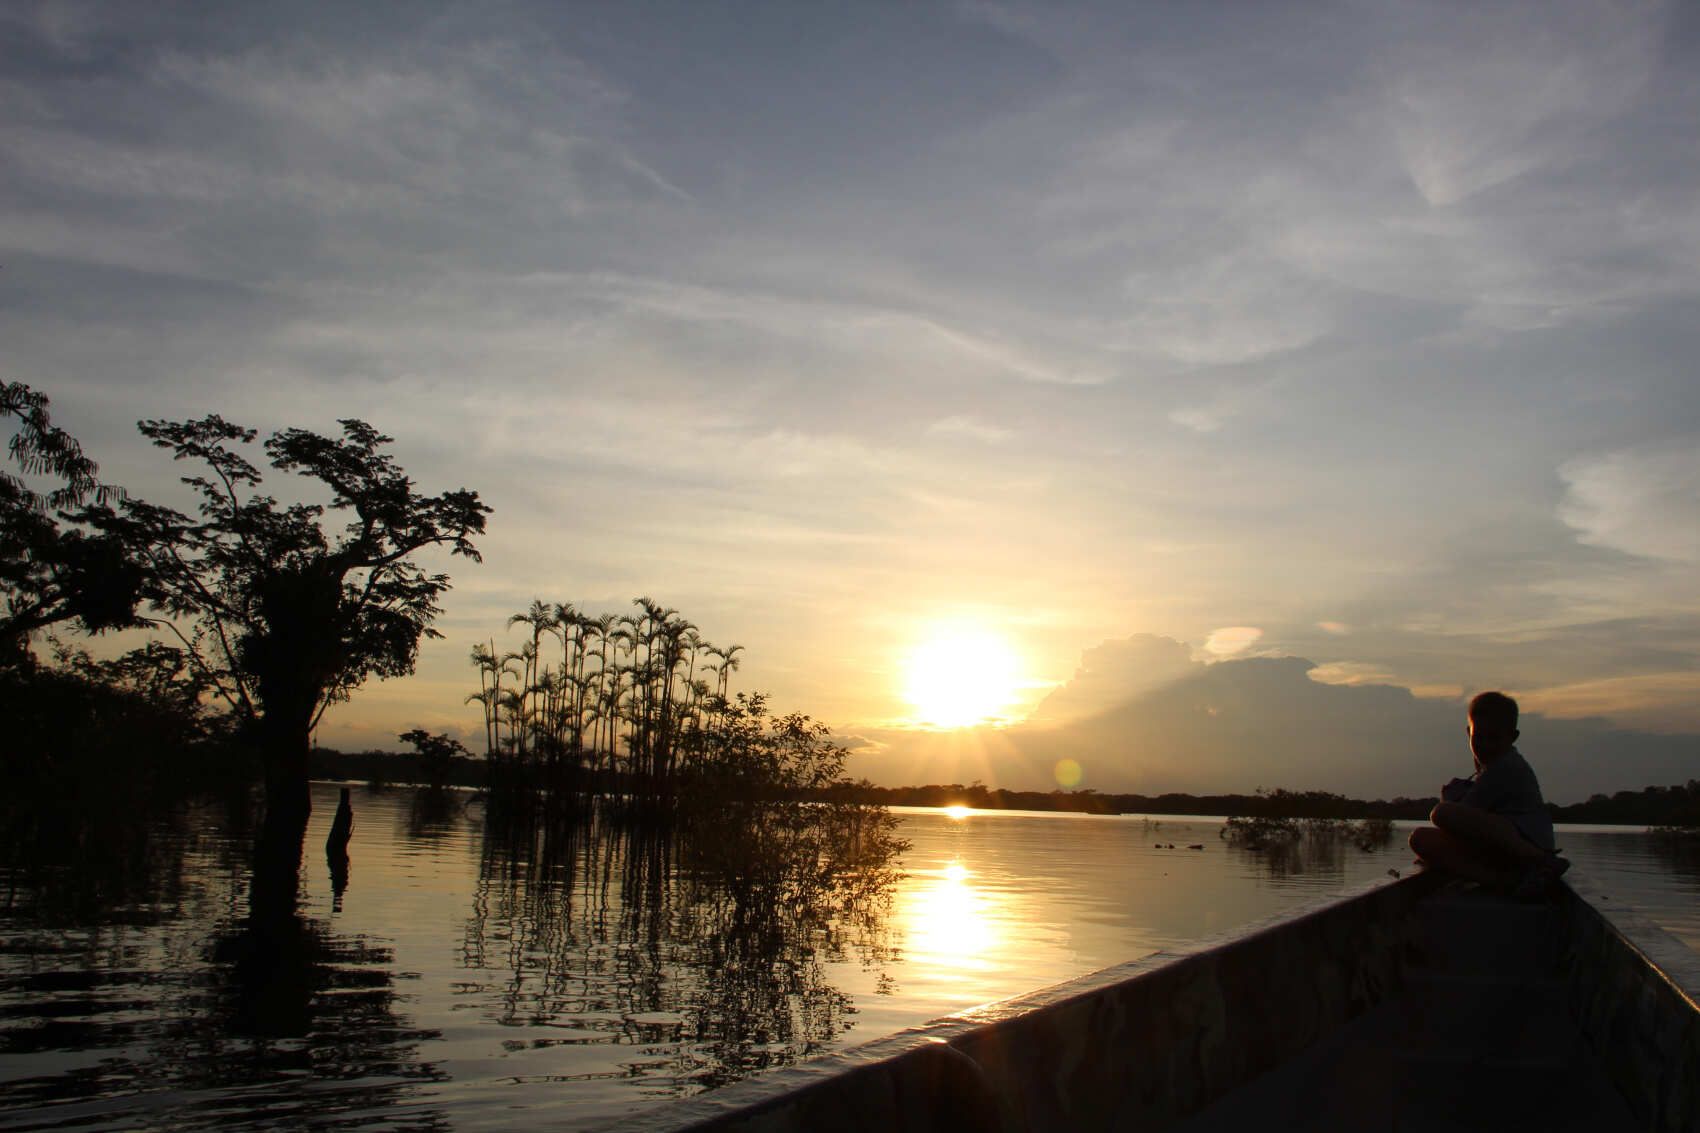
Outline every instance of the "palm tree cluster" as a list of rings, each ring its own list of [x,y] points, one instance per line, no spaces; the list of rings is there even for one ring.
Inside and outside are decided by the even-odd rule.
[[[619,780],[635,792],[664,794],[697,744],[692,742],[725,711],[731,674],[739,668],[742,645],[718,647],[703,639],[692,622],[647,597],[639,597],[631,614],[591,616],[568,604],[533,600],[528,610],[509,617],[508,628],[524,627],[526,635],[516,650],[498,653],[496,641],[473,645],[470,660],[479,673],[480,687],[466,699],[482,706],[491,780],[514,777],[562,783],[584,772],[599,781]]]

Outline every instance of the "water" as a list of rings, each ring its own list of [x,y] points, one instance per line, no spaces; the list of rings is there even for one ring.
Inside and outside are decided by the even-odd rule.
[[[788,901],[760,916],[714,872],[714,846],[676,847],[599,826],[567,833],[488,825],[481,801],[357,789],[351,873],[339,895],[320,847],[335,805],[334,788],[318,787],[295,906],[259,922],[248,898],[250,817],[246,807],[200,804],[136,830],[120,825],[82,833],[52,861],[8,866],[0,878],[0,1129],[361,1126],[391,1129],[473,1129],[524,1124],[576,1129],[759,1071],[1232,928],[1329,891],[1410,867],[1402,839],[1374,853],[1338,847],[1279,863],[1225,845],[1217,821],[899,810],[905,874],[879,902],[821,893],[781,877]],[[1562,831],[1565,849],[1607,891],[1700,949],[1700,864],[1674,861],[1641,832],[1595,828]]]

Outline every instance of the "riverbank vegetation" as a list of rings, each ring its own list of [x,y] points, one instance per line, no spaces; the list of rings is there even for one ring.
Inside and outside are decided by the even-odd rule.
[[[48,397],[19,383],[0,384],[0,417],[15,424],[8,451],[17,470],[0,473],[0,666],[15,687],[63,687],[67,674],[86,688],[110,673],[92,662],[48,672],[32,652],[32,637],[65,625],[91,635],[119,629],[151,629],[161,639],[129,655],[117,673],[187,689],[196,705],[216,703],[226,718],[226,733],[259,758],[272,811],[306,818],[309,736],[329,705],[346,699],[367,680],[411,674],[420,639],[430,635],[449,576],[427,572],[412,556],[432,546],[478,561],[473,537],[482,533],[489,509],[465,488],[425,497],[383,448],[392,440],[360,420],[343,419],[339,437],[289,427],[272,433],[262,446],[272,472],[307,481],[318,498],[286,503],[266,492],[266,474],[243,454],[259,434],[214,415],[188,421],[144,420],[137,427],[144,436],[196,470],[181,480],[198,499],[195,516],[144,501],[98,480],[98,468],[75,439],[51,421]],[[33,698],[17,692],[18,708],[28,711]],[[120,704],[126,689],[121,680],[112,687]],[[326,530],[331,519],[345,523],[340,532]]]
[[[1299,818],[1275,816],[1229,816],[1218,835],[1225,841],[1245,849],[1259,851],[1279,851],[1301,840],[1345,842],[1367,853],[1391,844],[1393,831],[1391,820],[1379,817],[1354,820],[1327,818]]]

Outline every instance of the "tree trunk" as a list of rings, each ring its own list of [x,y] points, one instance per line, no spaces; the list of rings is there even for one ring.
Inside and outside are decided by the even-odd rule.
[[[318,700],[318,688],[296,678],[293,672],[282,678],[273,672],[262,678],[259,688],[262,710],[254,725],[255,737],[264,768],[268,822],[274,813],[282,820],[305,822],[311,811],[309,788],[309,757],[311,730]]]
[[[305,726],[292,726],[278,722],[269,717],[261,718],[259,744],[265,775],[267,820],[275,814],[280,821],[305,821],[311,812],[309,781],[309,729]]]

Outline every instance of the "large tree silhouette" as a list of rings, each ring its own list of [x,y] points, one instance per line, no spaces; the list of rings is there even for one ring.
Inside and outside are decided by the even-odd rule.
[[[271,468],[315,481],[331,495],[329,504],[289,503],[259,492],[262,471],[237,451],[257,434],[214,415],[187,422],[143,421],[137,427],[157,445],[207,469],[183,480],[200,495],[199,519],[130,498],[106,513],[105,525],[144,551],[154,609],[168,616],[159,623],[178,635],[259,750],[266,770],[268,810],[303,819],[309,811],[307,761],[310,732],[330,704],[347,699],[368,677],[388,678],[412,673],[421,636],[439,636],[431,628],[449,576],[426,573],[410,556],[436,544],[478,562],[472,536],[483,533],[489,509],[468,489],[423,497],[382,447],[392,440],[360,420],[342,419],[340,438],[291,428],[274,433],[263,443]],[[345,513],[349,520],[339,534],[327,534],[328,513]],[[186,634],[179,621],[194,622]]]

